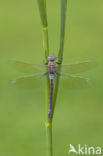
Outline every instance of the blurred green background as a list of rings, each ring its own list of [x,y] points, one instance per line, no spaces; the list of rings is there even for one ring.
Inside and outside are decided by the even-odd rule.
[[[9,83],[14,77],[22,75],[22,74],[12,69],[8,64],[8,60],[16,59],[34,63],[42,63],[44,54],[42,40],[42,34],[41,23],[37,6],[36,0],[15,0],[5,1],[1,0],[0,3],[0,71],[0,156],[42,156],[46,155],[45,146],[45,107],[45,90],[42,86],[33,90],[23,89],[18,89],[11,87]],[[92,60],[97,63],[97,67],[83,76],[88,77],[93,81],[93,87],[88,89],[80,90],[70,90],[60,87],[54,116],[53,127],[53,148],[54,156],[68,156],[69,144],[76,146],[78,144],[92,146],[103,146],[103,0],[68,0],[68,5],[66,27],[66,32],[64,54],[64,58],[63,63],[71,63],[86,60]],[[59,0],[47,1],[48,18],[49,30],[50,52],[51,53],[57,54],[59,46]]]

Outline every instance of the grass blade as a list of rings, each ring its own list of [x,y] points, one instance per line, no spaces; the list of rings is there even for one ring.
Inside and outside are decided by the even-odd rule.
[[[58,69],[59,67],[58,71],[60,72],[61,70],[61,66],[63,58],[63,54],[64,44],[65,31],[65,27],[66,15],[67,1],[68,0],[60,0],[60,13],[61,11],[60,17],[61,15],[60,20],[61,18],[60,23],[60,43],[58,55],[58,64],[59,62]],[[59,85],[59,77],[56,77],[55,84],[56,84],[54,89],[53,100],[53,113],[54,115],[55,104],[56,106],[56,101],[58,93]]]
[[[42,25],[43,33],[43,45],[45,53],[44,58],[44,63],[47,63],[48,62],[47,58],[49,54],[49,48],[48,33],[48,28],[47,17],[46,4],[46,0],[37,0],[39,11]]]
[[[48,63],[49,49],[48,33],[48,25],[47,20],[46,5],[46,0],[37,0],[40,14],[42,26],[43,32],[43,44],[45,53],[44,58],[44,63]],[[46,152],[47,150],[47,156],[52,156],[52,123],[51,119],[48,118],[48,109],[49,99],[49,95],[50,85],[49,78],[47,75],[46,80],[46,100],[45,105],[46,103],[45,107],[46,111],[45,110],[46,116],[46,124],[45,122],[46,130],[46,137],[47,147]]]
[[[64,42],[65,34],[65,27],[66,15],[67,1],[68,0],[60,0],[60,12],[61,16],[60,21],[60,44],[58,56],[58,62],[61,63],[62,63],[63,55]]]

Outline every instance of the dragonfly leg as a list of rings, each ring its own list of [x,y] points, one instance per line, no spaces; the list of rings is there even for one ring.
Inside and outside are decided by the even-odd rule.
[[[61,76],[61,74],[60,73],[56,71],[55,74],[55,76]]]
[[[42,77],[49,74],[47,73],[49,72],[46,72],[40,75],[42,76],[39,77]]]

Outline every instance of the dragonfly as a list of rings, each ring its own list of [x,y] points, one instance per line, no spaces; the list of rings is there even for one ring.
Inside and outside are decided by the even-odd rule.
[[[48,57],[48,63],[46,64],[36,64],[28,63],[21,61],[16,60],[12,61],[12,65],[18,69],[19,71],[30,74],[30,75],[19,77],[16,78],[12,80],[12,84],[23,86],[28,85],[30,85],[35,88],[39,83],[40,80],[39,79],[43,76],[48,76],[50,83],[49,99],[48,114],[48,118],[52,118],[52,109],[53,93],[53,89],[56,81],[55,80],[58,76],[63,77],[67,80],[64,84],[67,88],[80,88],[87,87],[89,84],[89,80],[90,79],[79,76],[77,76],[78,73],[82,73],[87,71],[93,67],[94,63],[91,61],[87,61],[71,64],[65,65],[61,65],[57,62],[56,61],[57,56],[56,58],[53,54],[50,54]],[[66,81],[64,80],[63,80],[64,82]],[[77,75],[74,75],[75,74]]]

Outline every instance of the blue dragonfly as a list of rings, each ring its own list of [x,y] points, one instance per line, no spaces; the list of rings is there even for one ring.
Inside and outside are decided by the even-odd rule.
[[[39,82],[43,75],[44,76],[48,76],[50,81],[50,85],[49,100],[48,114],[48,118],[51,118],[52,116],[52,106],[53,94],[53,90],[55,83],[55,78],[59,76],[62,78],[63,77],[65,77],[64,82],[64,88],[65,86],[68,88],[80,88],[87,87],[89,84],[89,79],[74,75],[80,73],[85,72],[92,68],[94,64],[92,61],[85,61],[83,62],[66,65],[61,65],[56,62],[56,57],[52,54],[48,56],[48,63],[45,65],[40,65],[28,63],[20,61],[14,60],[16,61],[12,61],[12,65],[20,71],[24,73],[26,73],[30,74],[30,75],[19,77],[16,78],[12,80],[12,84],[16,84],[15,85],[24,87],[25,86],[31,86],[35,88],[37,85],[38,87]],[[67,80],[65,83],[65,79]]]

